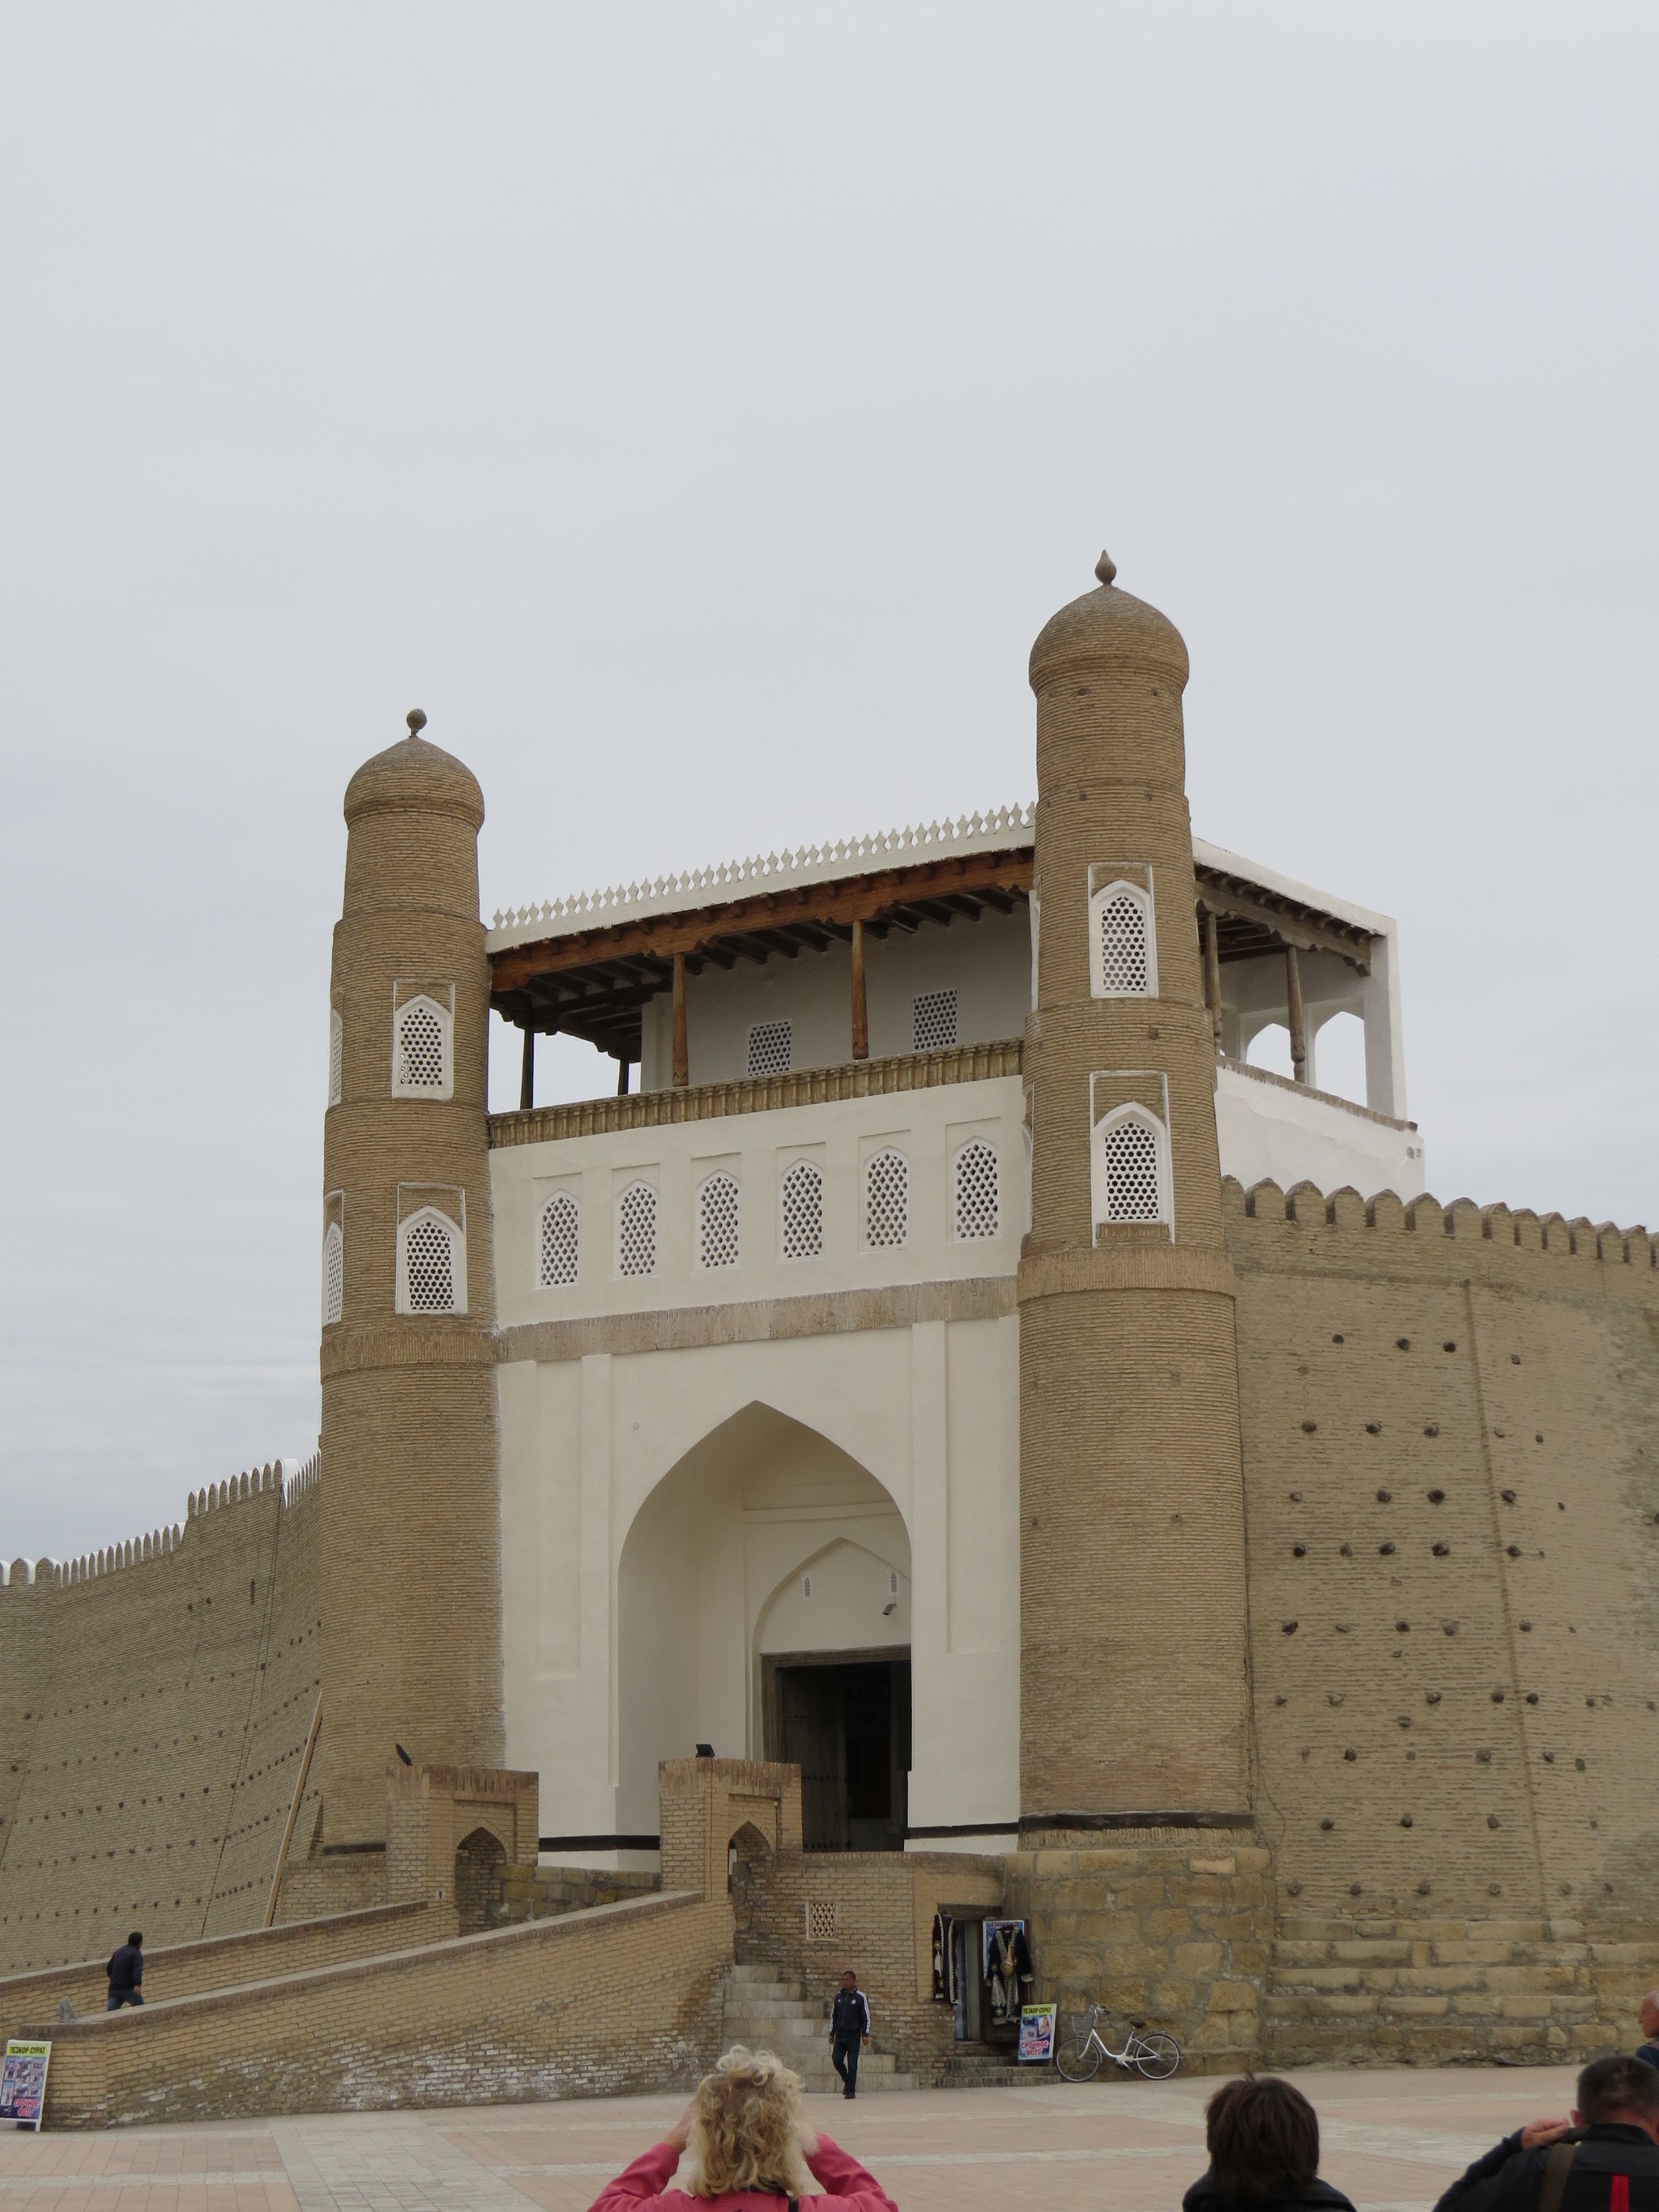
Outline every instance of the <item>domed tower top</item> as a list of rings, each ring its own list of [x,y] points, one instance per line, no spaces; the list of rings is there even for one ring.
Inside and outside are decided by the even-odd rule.
[[[1060,609],[1042,629],[1031,650],[1029,672],[1031,687],[1036,691],[1071,669],[1103,662],[1138,662],[1169,669],[1183,689],[1190,671],[1188,651],[1179,631],[1159,611],[1115,586],[1116,568],[1109,554],[1103,551],[1095,570],[1100,586]]]
[[[363,816],[376,811],[410,810],[459,815],[476,833],[483,825],[485,811],[481,787],[464,763],[420,737],[428,718],[416,708],[408,714],[409,736],[364,762],[350,780],[344,798],[344,817],[349,827]]]
[[[465,764],[421,737],[427,716],[417,708],[408,715],[410,735],[362,763],[347,786],[343,811],[349,830],[343,915],[412,906],[451,913],[478,927],[477,845],[485,811],[481,786]]]

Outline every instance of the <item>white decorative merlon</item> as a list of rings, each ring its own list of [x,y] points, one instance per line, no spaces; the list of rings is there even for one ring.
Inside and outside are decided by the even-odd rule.
[[[788,886],[833,881],[886,867],[920,865],[942,858],[1028,846],[1035,840],[1035,803],[902,830],[744,860],[495,914],[486,945],[489,951],[629,920],[774,891]]]

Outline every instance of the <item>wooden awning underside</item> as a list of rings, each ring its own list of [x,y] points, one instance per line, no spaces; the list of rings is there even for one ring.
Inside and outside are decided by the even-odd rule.
[[[881,870],[673,913],[617,922],[503,948],[491,956],[493,1007],[509,1023],[536,1032],[574,1035],[621,1059],[640,1060],[643,1007],[672,987],[674,956],[684,955],[688,974],[823,951],[834,943],[850,943],[855,921],[872,937],[978,919],[987,908],[1006,915],[1030,898],[1033,851],[1028,845]],[[1199,925],[1206,911],[1216,912],[1222,961],[1250,959],[1293,943],[1299,950],[1330,950],[1364,972],[1369,969],[1369,933],[1239,880],[1200,866],[1197,872]]]

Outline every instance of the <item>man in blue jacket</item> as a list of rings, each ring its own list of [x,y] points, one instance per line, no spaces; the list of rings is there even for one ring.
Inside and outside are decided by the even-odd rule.
[[[1659,2212],[1659,2072],[1638,2057],[1621,2054],[1594,2061],[1578,2076],[1577,2108],[1569,2119],[1540,2120],[1505,2138],[1479,2160],[1441,2197],[1435,2212]]]
[[[870,2032],[870,2014],[867,2002],[857,1985],[855,1972],[850,1967],[845,1971],[832,2008],[830,2040],[833,2066],[844,2085],[844,2097],[851,2100],[854,2096],[860,2047],[867,2046]]]
[[[1659,2070],[1659,1990],[1647,1992],[1641,2001],[1638,2014],[1640,2030],[1644,2039],[1635,2056]]]

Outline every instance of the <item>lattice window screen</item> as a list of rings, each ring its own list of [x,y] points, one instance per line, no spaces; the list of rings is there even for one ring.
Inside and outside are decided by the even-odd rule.
[[[556,1287],[573,1284],[578,1279],[580,1253],[580,1209],[577,1200],[568,1193],[558,1193],[542,1208],[538,1241],[538,1280],[541,1287]]]
[[[337,1222],[331,1222],[325,1231],[323,1250],[322,1318],[325,1326],[337,1324],[342,1319],[343,1271],[342,1229]]]
[[[1107,1206],[1107,1221],[1116,1224],[1157,1223],[1164,1218],[1159,1190],[1158,1136],[1148,1122],[1129,1117],[1108,1131],[1104,1142]]]
[[[397,1011],[395,1017],[394,1089],[401,1095],[445,1095],[450,1088],[449,1060],[450,1024],[448,1015],[425,997],[416,997]]]
[[[1103,902],[1099,909],[1099,954],[1101,988],[1109,995],[1145,995],[1149,990],[1148,932],[1146,908],[1127,889],[1121,889]]]
[[[908,1237],[908,1168],[903,1154],[887,1147],[873,1156],[867,1164],[865,1176],[866,1242],[871,1247],[890,1248],[904,1246]]]
[[[810,1942],[832,1941],[837,1935],[836,1902],[832,1900],[808,1900],[805,1905],[805,1940]]]
[[[417,1215],[404,1232],[406,1310],[411,1313],[444,1313],[456,1310],[453,1230],[434,1212]]]
[[[823,1250],[823,1177],[817,1164],[809,1159],[796,1160],[783,1177],[781,1189],[783,1256],[789,1261],[820,1256]]]
[[[654,1275],[657,1258],[657,1198],[655,1191],[645,1183],[633,1183],[623,1192],[617,1206],[617,1264],[618,1274],[627,1279]]]
[[[330,1018],[328,1103],[330,1108],[341,1103],[343,1079],[343,1027],[342,1016],[337,1010],[331,1009]]]
[[[1000,1231],[1000,1207],[998,1157],[994,1148],[981,1139],[975,1138],[957,1153],[955,1164],[954,1232],[958,1239],[994,1237]]]
[[[739,1256],[739,1189],[735,1179],[723,1173],[715,1173],[702,1185],[699,1194],[698,1251],[700,1265],[707,1270],[735,1267]]]
[[[913,1000],[913,1050],[923,1052],[955,1048],[958,1036],[957,993],[954,988],[917,994]]]
[[[789,1073],[793,1063],[792,1024],[787,1019],[754,1024],[748,1031],[746,1071],[750,1076],[763,1076]]]

